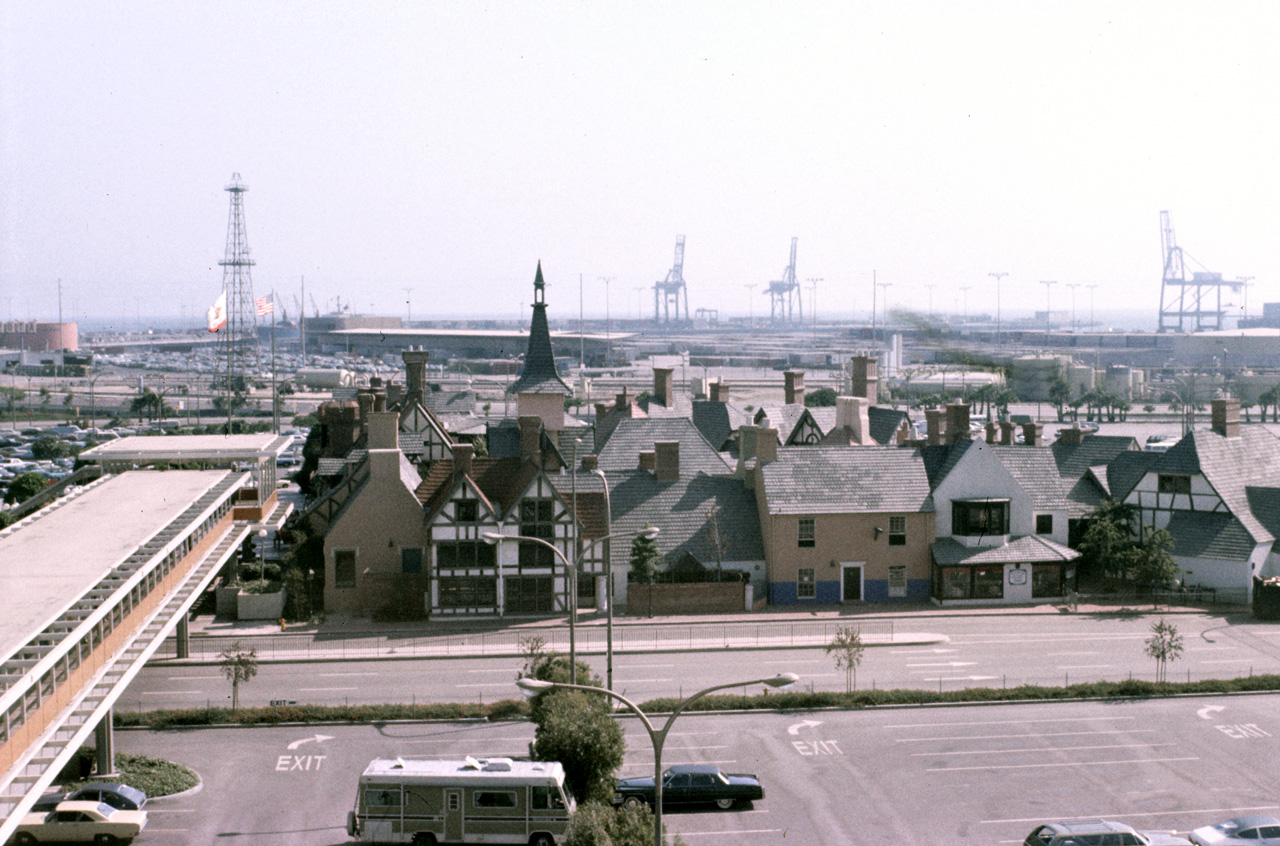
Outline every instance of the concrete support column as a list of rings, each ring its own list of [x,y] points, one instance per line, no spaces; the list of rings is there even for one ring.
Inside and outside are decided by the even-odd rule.
[[[179,619],[175,632],[176,644],[176,657],[182,659],[189,658],[189,648],[190,644],[189,629],[189,621],[188,614],[184,613]]]
[[[114,771],[114,750],[113,715],[114,709],[110,709],[105,715],[95,730],[97,775],[103,778]]]

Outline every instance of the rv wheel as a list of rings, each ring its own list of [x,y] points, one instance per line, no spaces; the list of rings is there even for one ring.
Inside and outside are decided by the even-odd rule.
[[[420,832],[414,835],[413,842],[413,846],[436,846],[436,838],[431,832]]]
[[[554,838],[550,834],[544,833],[539,833],[532,836],[529,842],[530,846],[555,846]]]

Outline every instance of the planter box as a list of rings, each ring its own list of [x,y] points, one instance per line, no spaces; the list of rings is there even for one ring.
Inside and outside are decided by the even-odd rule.
[[[222,586],[215,589],[216,607],[216,613],[218,616],[233,617],[237,614],[237,598],[239,594],[239,588],[236,586]]]
[[[752,609],[751,584],[742,582],[655,584],[649,585],[632,582],[628,585],[627,604],[627,613],[635,617],[651,614],[692,614],[716,612],[740,612]]]
[[[238,620],[279,620],[283,615],[285,596],[284,589],[274,593],[256,594],[237,592],[236,601],[236,615]]]

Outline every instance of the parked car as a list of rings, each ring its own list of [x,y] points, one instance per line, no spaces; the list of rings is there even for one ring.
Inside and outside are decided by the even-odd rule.
[[[147,813],[141,810],[118,810],[104,803],[89,801],[63,801],[53,811],[28,812],[15,830],[12,841],[17,844],[32,844],[40,842],[91,842],[103,844],[128,843],[146,827]]]
[[[1201,846],[1235,846],[1240,843],[1249,846],[1280,846],[1280,820],[1272,816],[1248,816],[1228,820],[1215,824],[1195,829],[1190,834],[1190,839]]]
[[[1191,841],[1171,831],[1137,831],[1125,824],[1101,819],[1086,819],[1048,823],[1035,828],[1024,841],[1024,846],[1190,846]]]
[[[721,809],[731,808],[735,803],[763,799],[764,793],[756,774],[724,773],[715,765],[678,765],[667,769],[663,775],[663,806],[678,804],[714,803]],[[637,777],[619,780],[613,799],[615,805],[644,803],[652,805],[655,800],[654,777]]]
[[[71,792],[46,794],[37,801],[31,810],[53,810],[61,801],[86,801],[101,802],[120,810],[139,810],[146,804],[147,796],[143,791],[125,784],[124,783],[88,783]]]

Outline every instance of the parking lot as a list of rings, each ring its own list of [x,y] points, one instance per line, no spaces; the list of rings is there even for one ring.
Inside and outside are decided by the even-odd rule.
[[[953,843],[1018,844],[1039,821],[1098,815],[1130,822],[1138,828],[1185,829],[1247,813],[1276,813],[1280,808],[1274,789],[1279,695],[1164,700],[777,714],[681,716],[668,741],[663,763],[714,762],[727,771],[759,773],[767,796],[752,807],[723,811],[708,809],[669,811],[668,826],[688,843],[925,844]],[[152,822],[138,843],[244,842],[258,844],[332,844],[348,842],[343,827],[358,775],[371,758],[382,756],[444,758],[525,754],[534,729],[527,723],[441,723],[167,731],[118,733],[118,749],[174,759],[199,771],[205,783],[197,794],[151,804]],[[653,757],[647,737],[634,720],[623,720],[629,753],[621,775],[650,773]]]

